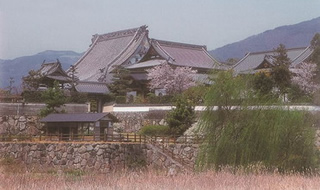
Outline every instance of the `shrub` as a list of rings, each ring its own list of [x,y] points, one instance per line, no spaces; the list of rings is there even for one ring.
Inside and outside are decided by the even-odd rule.
[[[169,134],[169,128],[168,126],[160,125],[148,125],[146,126],[145,126],[141,128],[139,133],[142,135],[157,136],[165,136]]]
[[[88,94],[84,93],[80,93],[76,91],[71,91],[70,96],[69,98],[68,96],[67,102],[74,103],[84,103],[88,101]]]
[[[154,104],[162,104],[171,103],[173,99],[173,96],[169,95],[159,96],[154,95],[156,94],[150,93],[149,93],[147,97],[148,102]]]
[[[24,91],[22,95],[25,101],[28,102],[36,103],[43,102],[42,93],[42,91]]]
[[[126,96],[116,96],[115,101],[117,102],[115,103],[121,104],[125,104],[126,102]]]
[[[179,135],[177,136],[183,135],[183,134],[187,129],[191,127],[191,126],[195,121],[195,115],[194,106],[193,106],[191,101],[188,100],[184,97],[178,97],[175,103],[175,108],[168,113],[166,117],[166,122],[167,122],[170,129],[170,133],[173,135]]]

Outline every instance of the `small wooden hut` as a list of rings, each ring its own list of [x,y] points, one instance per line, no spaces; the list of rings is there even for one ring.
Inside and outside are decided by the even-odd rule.
[[[113,122],[117,121],[116,117],[109,113],[75,113],[71,114],[65,113],[63,114],[51,114],[41,119],[40,122],[45,124],[44,127],[47,136],[57,136],[65,140],[75,140],[80,139],[86,136],[92,136],[94,140],[102,140],[108,135],[113,135]]]

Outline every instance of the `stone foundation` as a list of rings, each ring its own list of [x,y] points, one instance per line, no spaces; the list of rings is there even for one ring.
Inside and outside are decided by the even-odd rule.
[[[135,168],[154,167],[164,169],[174,168],[179,169],[183,169],[182,165],[171,157],[165,154],[156,147],[149,144],[127,144],[105,143],[0,143],[0,157],[10,157],[18,160],[27,166],[37,166],[43,168],[72,169],[78,169],[86,171],[95,171],[103,173],[116,170],[120,170],[126,168]],[[189,159],[193,163],[196,155],[192,149],[196,148],[192,146],[189,147],[178,145],[173,151],[176,157],[180,155]]]
[[[24,115],[20,116],[9,116],[8,115],[0,117],[0,135],[2,134],[9,135],[7,134],[16,135],[34,135],[39,134],[41,126],[39,122],[39,117],[35,116],[28,116]]]

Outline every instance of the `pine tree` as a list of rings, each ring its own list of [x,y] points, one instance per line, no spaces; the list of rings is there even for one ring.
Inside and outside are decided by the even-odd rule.
[[[291,72],[289,71],[290,59],[288,58],[286,49],[284,45],[282,44],[280,44],[278,48],[275,49],[276,53],[277,54],[273,57],[275,58],[274,65],[271,72],[271,76],[274,82],[275,86],[276,87],[277,87],[279,91],[279,95],[280,95],[284,96],[288,91],[291,85]]]
[[[178,97],[175,103],[175,108],[167,114],[166,121],[167,122],[169,127],[171,135],[179,135],[177,136],[183,135],[184,132],[193,124],[195,120],[195,116],[194,107],[191,103],[190,101],[183,97]]]
[[[49,88],[45,91],[43,92],[42,97],[45,103],[46,103],[46,107],[40,111],[40,116],[43,117],[44,117],[50,114],[51,113],[56,113],[61,112],[57,109],[59,108],[64,104],[66,103],[67,99],[62,90],[59,86],[59,82],[55,81],[54,82],[54,86]],[[62,112],[64,112],[63,109]]]
[[[130,86],[133,82],[133,80],[130,75],[130,72],[122,66],[116,66],[116,67],[113,71],[113,76],[112,83],[107,85],[109,86],[108,87],[111,92],[114,96],[126,96],[126,93],[132,90],[130,87]]]

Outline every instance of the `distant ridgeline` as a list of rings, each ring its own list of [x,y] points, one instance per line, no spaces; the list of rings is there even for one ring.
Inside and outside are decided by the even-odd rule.
[[[278,27],[272,30],[269,30],[259,34],[251,36],[243,40],[223,46],[214,50],[210,51],[210,54],[216,58],[221,61],[226,61],[227,59],[234,58],[241,59],[247,52],[256,52],[269,51],[274,49],[279,46],[280,43],[285,45],[287,49],[288,48],[294,48],[305,47],[309,46],[311,40],[316,33],[320,33],[320,17],[292,25]]]

